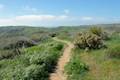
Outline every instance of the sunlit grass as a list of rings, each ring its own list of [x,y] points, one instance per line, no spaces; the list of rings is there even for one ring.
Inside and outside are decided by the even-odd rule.
[[[113,35],[111,39],[112,40],[105,41],[105,43],[107,46],[108,48],[107,48],[103,49],[95,50],[91,50],[87,52],[83,51],[85,50],[77,49],[77,48],[73,50],[73,54],[72,58],[75,59],[77,58],[78,59],[82,62],[89,66],[89,71],[88,71],[85,73],[81,74],[77,74],[73,75],[70,77],[68,77],[68,80],[119,80],[120,78],[120,59],[116,58],[110,58],[108,57],[106,51],[111,47],[115,47],[113,46],[119,45],[120,41],[120,37],[117,35]]]

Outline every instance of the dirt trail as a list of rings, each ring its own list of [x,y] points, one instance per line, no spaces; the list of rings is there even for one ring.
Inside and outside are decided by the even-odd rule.
[[[66,43],[68,46],[64,49],[63,54],[59,59],[57,64],[55,72],[50,74],[50,78],[48,79],[53,80],[66,80],[67,77],[64,72],[64,67],[67,62],[69,62],[70,58],[70,54],[72,49],[74,46],[73,44],[67,41],[61,40],[57,38],[52,38],[55,40],[61,42]]]

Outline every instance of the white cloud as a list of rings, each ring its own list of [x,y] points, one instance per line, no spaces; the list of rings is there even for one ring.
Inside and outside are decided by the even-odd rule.
[[[40,14],[38,15],[27,15],[17,16],[9,18],[4,18],[0,19],[0,26],[16,25],[26,25],[41,26],[53,26],[68,25],[73,25],[88,24],[92,24],[105,23],[112,22],[116,22],[120,21],[120,19],[117,19],[116,21],[116,17],[114,21],[114,19],[103,18],[99,17],[88,17],[72,16],[68,16],[64,14],[65,15],[58,15],[44,14]]]
[[[49,15],[24,15],[22,16],[18,16],[14,19],[20,21],[38,21],[47,20],[51,20],[55,18],[57,16]]]
[[[63,21],[67,19],[69,17],[65,15],[49,15],[45,14],[47,15],[28,15],[18,16],[10,18],[4,19],[0,19],[0,25],[35,25],[39,24],[39,25],[43,23],[47,24],[51,22],[51,23],[55,23],[57,21]]]
[[[65,15],[61,15],[57,17],[56,16],[56,20],[62,20],[67,19],[69,17]],[[57,18],[58,18],[59,19],[57,19]]]
[[[17,16],[16,15],[15,20],[20,21],[46,21],[59,20],[65,19],[69,16],[63,15],[59,15],[57,16],[53,15],[49,15],[45,14],[47,15],[29,15]]]
[[[88,21],[95,19],[93,17],[89,17],[85,16],[87,17],[82,17],[81,20]]]

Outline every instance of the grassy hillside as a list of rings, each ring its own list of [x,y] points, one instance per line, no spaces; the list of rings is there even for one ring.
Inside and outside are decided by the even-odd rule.
[[[66,72],[69,76],[68,75],[68,80],[119,80],[120,78],[120,60],[119,62],[120,58],[120,36],[118,32],[117,34],[118,29],[117,31],[115,31],[116,29],[114,29],[112,30],[116,32],[111,35],[110,40],[104,41],[104,44],[108,47],[106,48],[99,49],[93,50],[89,50],[87,51],[83,49],[78,48],[74,48],[72,53],[72,57],[69,63],[67,64],[66,64],[65,68]],[[109,31],[110,28],[105,28]]]
[[[60,56],[61,56],[64,49],[64,44],[56,41],[51,38],[56,37],[62,40],[69,41],[74,44],[76,38],[77,39],[78,34],[83,36],[78,38],[78,44],[80,45],[79,48],[75,46],[75,47],[72,51],[72,53],[70,61],[66,64],[65,68],[65,72],[68,76],[68,80],[119,80],[120,78],[120,52],[120,24],[103,24],[99,25],[93,25],[73,26],[63,26],[55,28],[44,28],[40,27],[20,26],[16,26],[0,27],[0,80],[48,80],[49,76],[50,73],[54,71],[55,67]],[[102,28],[102,30],[106,31],[104,37],[103,37],[103,33],[102,35],[93,35],[89,32],[89,28],[92,26],[98,26]],[[106,37],[108,35],[109,35],[109,39],[102,39],[104,45],[102,45],[103,48],[99,47],[99,45],[98,45],[96,49],[96,44],[100,44],[98,42],[99,37],[103,38]],[[84,44],[82,43],[81,39],[83,38],[83,39]],[[80,47],[82,44],[82,50]],[[94,42],[90,41],[93,40]],[[86,47],[87,45],[87,48],[83,48]],[[88,42],[87,44],[85,43]],[[92,47],[95,46],[94,48]]]

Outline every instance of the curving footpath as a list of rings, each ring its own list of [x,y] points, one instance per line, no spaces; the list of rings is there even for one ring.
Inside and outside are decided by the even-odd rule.
[[[65,66],[67,62],[69,62],[72,49],[74,48],[74,45],[71,43],[67,41],[61,40],[57,38],[52,38],[56,41],[57,41],[67,44],[68,46],[64,49],[63,54],[59,59],[57,64],[56,69],[53,74],[52,72],[50,75],[50,76],[49,80],[67,80],[67,76],[64,72],[64,66]]]

